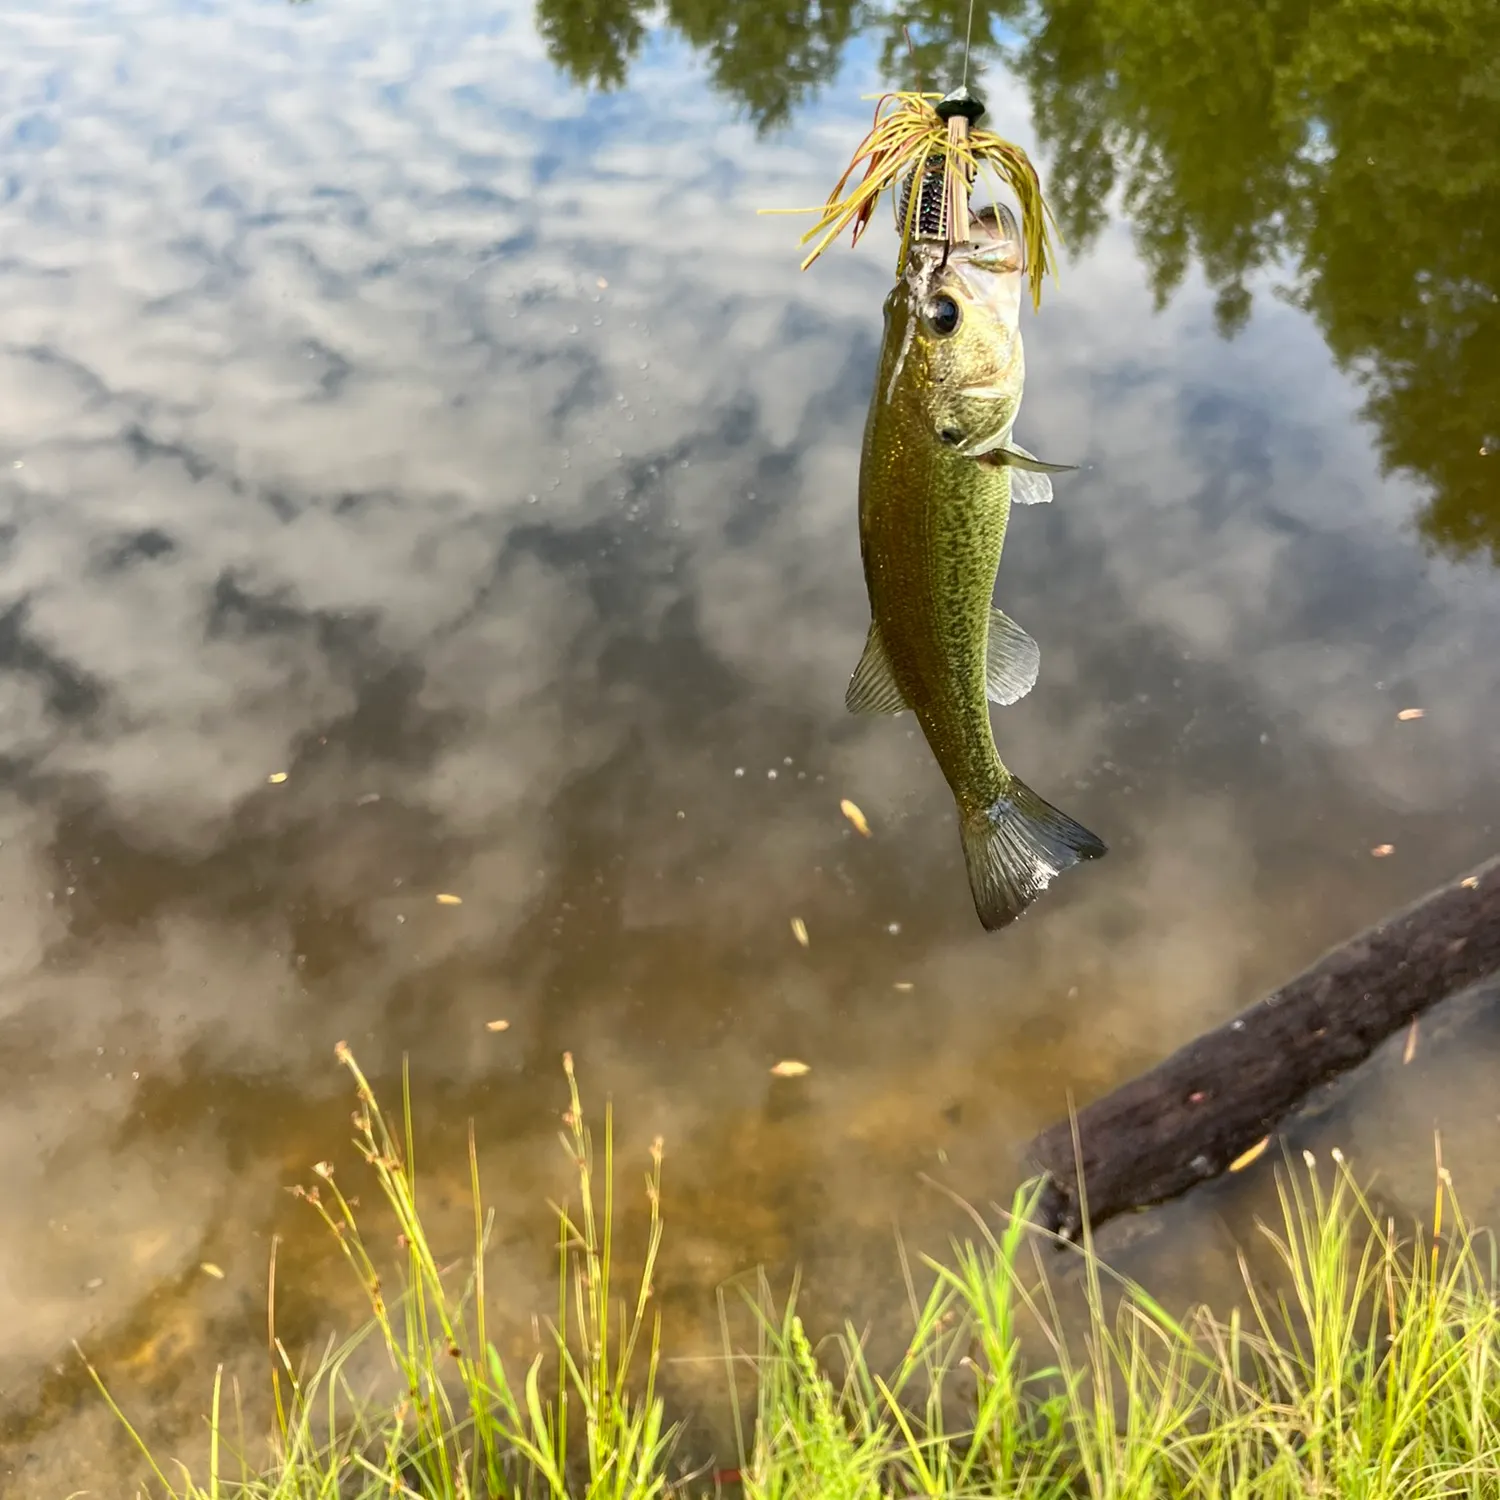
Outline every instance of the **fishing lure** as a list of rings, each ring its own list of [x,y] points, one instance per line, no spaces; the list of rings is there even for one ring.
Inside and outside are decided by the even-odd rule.
[[[1024,149],[977,125],[987,108],[965,85],[946,94],[898,90],[879,96],[872,125],[821,209],[761,210],[772,213],[819,213],[818,221],[800,238],[803,245],[816,240],[801,269],[809,268],[845,228],[852,228],[851,245],[858,243],[883,193],[894,192],[900,240],[895,274],[903,275],[915,238],[942,238],[952,245],[968,237],[970,196],[987,173],[1009,188],[1019,204],[1028,283],[1034,307],[1039,307],[1043,279],[1056,268],[1052,237],[1056,227],[1042,193],[1038,175]],[[863,162],[865,174],[851,186],[851,181]]]

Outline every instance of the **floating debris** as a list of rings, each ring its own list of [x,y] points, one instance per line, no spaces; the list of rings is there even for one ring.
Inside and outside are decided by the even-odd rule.
[[[447,893],[440,893],[436,895],[436,902],[441,905],[456,906],[463,904],[461,897],[455,894]]]
[[[1371,855],[1376,858],[1382,858],[1387,857],[1395,852],[1395,846],[1388,843],[1373,846],[1370,851]]]
[[[381,795],[376,792],[370,792],[362,795],[356,799],[356,806],[362,807],[372,805],[381,801]]]
[[[907,981],[896,981],[893,986],[894,989],[901,992],[911,992],[914,988],[914,983]]]
[[[288,781],[289,773],[285,771],[279,771],[268,775],[267,780],[269,784],[280,784]]]
[[[1470,876],[1465,878],[1461,882],[1462,888],[1469,889],[1477,889],[1480,883],[1478,876]]]
[[[1243,1153],[1230,1164],[1228,1171],[1232,1173],[1243,1170],[1259,1158],[1267,1150],[1271,1137],[1267,1135]]]
[[[785,1059],[776,1063],[770,1070],[772,1075],[779,1078],[793,1078],[803,1076],[810,1072],[810,1066],[805,1062],[794,1059]]]
[[[871,830],[863,812],[852,800],[846,798],[840,801],[840,809],[842,813],[859,834],[867,838],[871,836]]]
[[[799,944],[805,948],[809,946],[810,941],[807,928],[803,920],[799,917],[793,917],[790,923],[793,934]]]
[[[486,1023],[486,1029],[491,1032],[502,1032],[508,1030],[511,1023],[506,1019],[495,1019]]]
[[[1416,1052],[1419,1032],[1419,1025],[1418,1020],[1414,1019],[1409,1029],[1404,1048],[1402,1061],[1403,1065],[1410,1064]]]
[[[221,1280],[225,1279],[225,1272],[216,1263],[205,1261],[200,1264],[201,1271],[207,1275],[215,1279]]]
[[[1425,710],[1419,707],[1401,709],[1396,716],[1398,720],[1404,722],[1422,719],[1425,715]]]

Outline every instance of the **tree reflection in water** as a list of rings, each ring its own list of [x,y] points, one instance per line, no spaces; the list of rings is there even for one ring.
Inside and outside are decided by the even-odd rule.
[[[977,3],[973,30],[978,61],[1000,49],[1028,88],[1039,138],[1049,158],[1047,186],[1069,246],[1081,251],[1100,230],[1116,188],[1161,303],[1196,264],[1214,291],[1219,331],[1232,338],[1252,314],[1251,278],[1264,271],[1315,320],[1335,358],[1361,382],[1386,471],[1406,473],[1431,489],[1417,522],[1430,547],[1453,557],[1500,556],[1500,163],[1500,60],[1488,41],[1494,15],[1481,0],[1276,0],[1246,9],[1210,0],[1048,0],[1038,6]],[[947,86],[961,69],[965,8],[923,0],[883,8],[844,0],[667,0],[664,21],[706,58],[710,79],[764,131],[784,127],[830,78],[856,35],[875,40],[892,86]],[[537,0],[537,23],[554,62],[582,85],[619,86],[658,11],[639,0]]]

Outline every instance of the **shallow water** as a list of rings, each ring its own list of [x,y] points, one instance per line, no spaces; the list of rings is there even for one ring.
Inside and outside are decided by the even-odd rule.
[[[1035,151],[1069,242],[1061,278],[1029,321],[1024,443],[1081,469],[1011,527],[1001,597],[1043,648],[1038,689],[995,721],[1006,761],[1112,845],[1001,936],[974,921],[947,792],[910,724],[849,719],[841,698],[867,623],[854,526],[855,465],[890,263],[888,235],[798,272],[800,222],[753,211],[820,201],[869,119],[869,92],[906,82],[899,20],[909,20],[923,66],[955,56],[953,27],[916,13],[539,7],[102,3],[8,11],[0,90],[0,863],[5,1234],[0,1239],[0,1472],[7,1494],[115,1493],[121,1450],[70,1349],[77,1338],[168,1449],[191,1452],[216,1358],[257,1381],[269,1241],[281,1235],[284,1333],[305,1342],[355,1316],[344,1273],[308,1210],[283,1191],[326,1157],[349,1173],[348,1088],[332,1049],[345,1038],[393,1104],[406,1054],[441,1234],[463,1250],[464,1128],[473,1116],[497,1221],[497,1303],[519,1320],[551,1300],[549,1194],[563,1191],[561,1053],[572,1051],[590,1103],[612,1096],[625,1159],[666,1137],[668,1248],[660,1284],[680,1355],[704,1354],[717,1336],[714,1287],[763,1263],[780,1282],[800,1263],[818,1315],[884,1319],[902,1299],[894,1236],[937,1250],[963,1199],[1006,1197],[1031,1134],[1234,1010],[1355,929],[1494,851],[1500,706],[1500,194],[1491,157],[1500,93],[1463,4],[1413,5],[1415,33],[1374,46],[1351,10],[1268,11],[1253,30],[1200,0],[1201,27],[1134,4],[1060,0],[1010,26],[980,10],[982,81],[995,127]],[[1435,1127],[1476,1217],[1496,1205],[1495,1039],[1479,1018],[1405,1067],[1387,1057],[1315,1127],[1404,1202],[1427,1196]],[[1231,1284],[1230,1227],[1270,1202],[1269,1163],[1116,1234],[1132,1270],[1183,1298]],[[868,841],[838,811],[847,796],[870,818]]]

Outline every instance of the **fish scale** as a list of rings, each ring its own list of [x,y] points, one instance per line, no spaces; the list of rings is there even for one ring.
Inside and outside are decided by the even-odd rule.
[[[982,470],[950,448],[932,441],[921,398],[923,378],[914,373],[893,402],[882,402],[879,392],[891,374],[887,358],[867,425],[860,482],[869,499],[861,514],[861,541],[871,572],[869,588],[874,616],[901,624],[882,633],[895,679],[916,715],[943,774],[963,810],[990,805],[1004,790],[1005,772],[992,740],[985,687],[990,600],[1002,553],[1010,505],[1010,476],[1007,470]],[[899,349],[899,340],[891,340],[891,356]]]

